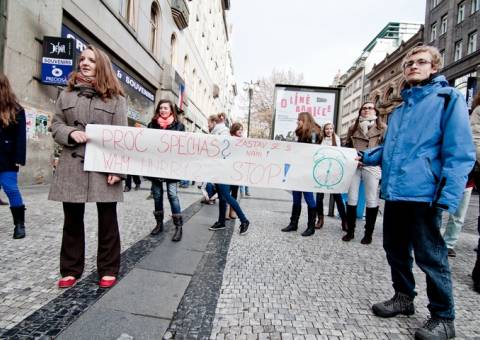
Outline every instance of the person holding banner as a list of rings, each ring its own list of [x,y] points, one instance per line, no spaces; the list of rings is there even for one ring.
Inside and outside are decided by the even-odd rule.
[[[248,231],[249,225],[250,223],[243,212],[238,202],[231,194],[230,185],[224,184],[216,184],[217,192],[219,196],[219,219],[208,229],[213,231],[226,229],[225,223],[227,210],[227,202],[235,212],[239,218],[241,223],[239,229],[239,235],[245,235]],[[211,134],[228,136],[230,133],[229,129],[225,125],[225,113],[221,113],[217,115],[211,115],[208,120],[209,130],[211,126]]]
[[[372,237],[379,208],[378,189],[381,176],[381,170],[380,166],[361,166],[357,169],[353,178],[348,192],[347,215],[347,234],[342,237],[342,240],[347,242],[353,239],[356,226],[357,210],[360,183],[363,179],[365,185],[366,207],[366,215],[365,234],[361,241],[362,244],[370,244],[372,241]],[[365,102],[360,108],[357,119],[348,132],[345,146],[355,148],[357,152],[361,152],[368,148],[376,147],[382,143],[384,134],[386,130],[386,124],[381,122],[379,112],[375,107],[374,103],[370,102]]]
[[[334,130],[334,126],[332,122],[328,122],[324,124],[322,131],[322,136],[320,144],[327,146],[341,146],[341,142],[339,137],[335,134]],[[347,227],[345,207],[341,194],[332,194],[334,200],[337,205],[337,209],[339,213],[341,220],[342,230],[347,232]],[[316,205],[318,220],[315,226],[316,229],[322,229],[324,222],[324,218],[323,203],[324,193],[316,193]]]
[[[96,202],[98,216],[98,235],[97,268],[100,279],[98,284],[102,288],[109,288],[115,285],[120,266],[120,239],[116,207],[118,202],[123,201],[123,193],[121,181],[123,175],[83,171],[86,145],[88,138],[85,132],[86,124],[120,125],[127,126],[127,106],[124,92],[115,74],[108,56],[96,47],[90,45],[81,53],[76,70],[69,77],[67,88],[59,94],[56,104],[56,113],[52,121],[51,128],[53,139],[63,147],[48,198],[63,203],[64,218],[63,233],[60,257],[60,272],[62,277],[58,282],[59,289],[73,286],[81,276],[84,270],[85,252],[84,217],[85,203]]]
[[[237,122],[235,124],[234,122],[230,128],[230,135],[234,137],[238,137],[241,138],[243,133],[243,126],[241,123]],[[239,186],[234,185],[230,185],[230,189],[232,197],[236,200],[238,199]],[[236,219],[238,217],[237,216],[231,206],[229,206],[228,218],[232,219]]]
[[[21,194],[18,188],[18,173],[20,165],[25,165],[26,159],[26,122],[24,109],[19,105],[16,97],[11,88],[10,83],[7,77],[0,73],[0,186],[5,191],[10,203],[10,208],[14,224],[13,239],[20,239],[25,237],[25,206],[23,202]]]
[[[292,191],[293,200],[292,211],[289,225],[281,230],[283,232],[287,232],[296,231],[298,228],[298,222],[301,214],[302,194],[308,206],[308,216],[307,229],[300,235],[305,236],[312,236],[315,232],[316,208],[316,204],[314,196],[312,192],[306,192]],[[301,143],[311,143],[315,144],[320,141],[319,132],[313,117],[309,112],[302,112],[298,114],[297,122],[297,126],[295,133],[297,137],[297,141]]]
[[[177,242],[181,240],[183,231],[182,232],[183,221],[180,204],[177,192],[177,184],[179,180],[156,178],[151,178],[152,184],[152,188],[151,189],[154,201],[154,215],[157,223],[155,227],[151,232],[151,235],[156,235],[163,231],[163,221],[164,217],[163,200],[164,189],[163,188],[163,183],[165,182],[167,190],[167,195],[171,209],[173,222],[175,226],[175,232],[172,238],[172,241]],[[179,122],[176,110],[172,101],[164,99],[161,99],[158,104],[154,115],[151,122],[148,124],[148,128],[169,130],[176,131],[185,131],[185,126]]]

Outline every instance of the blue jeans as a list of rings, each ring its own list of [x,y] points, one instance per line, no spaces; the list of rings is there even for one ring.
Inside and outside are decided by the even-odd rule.
[[[18,173],[14,171],[5,171],[0,173],[0,185],[5,192],[9,200],[11,207],[19,207],[24,205],[20,191],[19,192],[17,177]]]
[[[302,198],[302,194],[309,208],[316,208],[316,204],[313,193],[311,192],[304,192],[294,191],[292,192],[293,200],[293,204],[296,205],[301,205]]]
[[[167,192],[167,196],[170,204],[172,214],[181,214],[181,209],[180,204],[177,193],[177,182],[172,182],[166,181]],[[157,180],[152,180],[152,185],[151,190],[154,201],[155,211],[163,211],[163,196],[164,192],[163,185],[164,182]]]
[[[205,189],[207,193],[209,198],[213,197],[215,195],[216,191],[215,186],[211,183],[207,183],[205,187]]]
[[[383,246],[386,252],[388,262],[391,268],[391,275],[395,292],[401,292],[414,298],[416,294],[415,289],[415,281],[412,271],[413,262],[412,249],[417,264],[426,275],[427,291],[429,302],[428,308],[432,317],[442,318],[451,320],[455,319],[454,303],[452,291],[451,274],[447,256],[447,248],[440,232],[441,220],[441,211],[424,202],[386,201],[385,203],[383,228],[384,232]]]
[[[240,206],[236,200],[232,196],[230,190],[230,185],[220,184],[216,184],[217,191],[219,196],[219,217],[218,222],[222,224],[226,223],[225,222],[225,218],[227,209],[227,203],[229,204],[238,216],[242,223],[248,221]]]

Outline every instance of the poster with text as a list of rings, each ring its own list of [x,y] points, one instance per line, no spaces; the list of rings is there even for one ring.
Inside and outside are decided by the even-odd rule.
[[[317,124],[322,126],[328,122],[335,123],[338,109],[337,104],[339,93],[339,88],[334,88],[282,85],[275,85],[275,92],[274,120],[273,137],[274,140],[289,141],[296,141],[295,130],[297,127],[297,118],[299,113],[303,112],[307,112],[311,113]]]

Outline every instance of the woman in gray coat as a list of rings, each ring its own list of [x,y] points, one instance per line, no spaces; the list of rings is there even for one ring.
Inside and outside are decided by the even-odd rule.
[[[100,279],[99,284],[101,288],[109,288],[115,284],[120,264],[120,240],[116,209],[117,202],[123,201],[123,192],[121,182],[121,175],[83,171],[85,147],[88,137],[85,132],[86,124],[127,125],[126,102],[123,91],[114,72],[109,58],[103,51],[89,45],[81,54],[77,70],[70,75],[67,88],[60,95],[56,104],[56,113],[53,119],[51,129],[54,140],[63,147],[49,195],[50,200],[63,202],[64,220],[62,243],[60,258],[60,270],[62,277],[57,284],[61,289],[73,286],[83,273],[85,256],[84,213],[86,202],[96,202],[98,214],[98,237],[97,268]]]

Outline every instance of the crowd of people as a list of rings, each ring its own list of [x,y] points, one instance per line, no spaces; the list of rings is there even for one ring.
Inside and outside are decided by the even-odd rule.
[[[426,276],[430,317],[414,336],[419,339],[447,339],[455,336],[455,316],[451,274],[447,256],[455,256],[454,248],[465,218],[473,187],[480,188],[480,169],[476,160],[480,160],[480,93],[476,94],[470,119],[464,96],[439,73],[443,63],[439,50],[430,46],[417,46],[407,53],[403,62],[403,71],[406,84],[402,92],[403,103],[390,113],[387,124],[383,122],[374,103],[366,102],[361,105],[357,117],[342,144],[331,121],[320,127],[308,111],[298,114],[295,142],[335,147],[351,147],[358,152],[358,166],[351,180],[346,205],[341,194],[332,194],[341,220],[342,240],[349,243],[355,236],[360,182],[364,184],[366,201],[365,228],[361,244],[371,244],[379,208],[379,188],[385,204],[383,214],[383,245],[390,268],[394,295],[391,299],[372,305],[374,315],[389,318],[400,314],[409,315],[414,314],[415,282],[412,270],[414,260]],[[84,213],[86,203],[96,202],[98,216],[98,238],[97,267],[100,288],[110,288],[116,283],[120,265],[120,239],[117,215],[117,202],[123,201],[123,192],[130,191],[132,178],[138,190],[141,182],[138,176],[83,171],[85,148],[88,138],[84,130],[88,123],[127,126],[127,106],[124,92],[114,72],[109,57],[97,47],[89,46],[81,53],[76,71],[71,74],[66,89],[60,93],[51,127],[53,139],[63,147],[48,196],[50,200],[62,202],[64,217],[60,261],[59,288],[72,287],[83,274],[85,258]],[[25,165],[26,153],[25,113],[14,94],[6,77],[0,73],[0,186],[8,197],[14,224],[13,239],[25,238],[25,208],[17,181],[19,166]],[[208,229],[216,231],[226,229],[226,218],[240,219],[239,234],[246,235],[250,222],[238,202],[239,187],[218,183],[204,183],[201,187],[206,205],[219,200],[218,220]],[[170,205],[175,231],[171,240],[178,243],[182,238],[183,217],[177,190],[179,180],[149,177],[156,224],[150,234],[154,236],[163,232],[165,215],[163,201],[165,187]],[[291,222],[280,231],[293,232],[298,229],[303,197],[307,207],[307,226],[301,235],[307,237],[324,226],[323,193],[292,191]],[[177,131],[185,131],[172,101],[161,99],[147,128]],[[208,117],[208,130],[214,135],[242,137],[243,127],[239,122],[227,128],[225,114],[221,113]],[[477,250],[477,260],[472,274],[475,290],[480,292],[480,256]],[[448,225],[441,229],[442,211],[449,214]],[[478,226],[480,234],[480,209]]]

